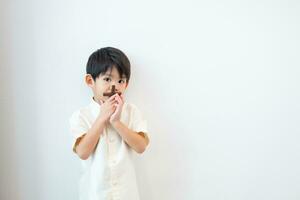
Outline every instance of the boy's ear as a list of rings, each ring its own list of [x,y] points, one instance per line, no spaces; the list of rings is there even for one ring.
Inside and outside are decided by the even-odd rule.
[[[85,83],[90,87],[94,85],[94,81],[91,75],[92,74],[86,74],[85,77]]]

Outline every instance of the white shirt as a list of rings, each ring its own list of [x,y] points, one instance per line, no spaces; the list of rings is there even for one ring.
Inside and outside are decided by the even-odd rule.
[[[82,173],[79,185],[79,192],[80,200],[139,200],[139,195],[136,182],[135,168],[132,160],[136,153],[121,137],[111,125],[108,125],[104,130],[93,154],[91,154],[87,160],[82,160]],[[99,104],[92,99],[91,103],[88,106],[84,107],[73,113],[70,119],[70,128],[73,140],[73,148],[77,139],[87,132],[89,130],[99,114],[101,107]],[[147,128],[147,122],[143,118],[140,111],[135,105],[124,102],[123,108],[120,121],[125,124],[130,129],[134,131],[148,133]]]

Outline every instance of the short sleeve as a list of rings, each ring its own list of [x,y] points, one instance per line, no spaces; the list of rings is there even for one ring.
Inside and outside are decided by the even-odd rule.
[[[142,132],[148,135],[147,121],[144,118],[140,110],[135,106],[133,106],[133,110],[132,117],[133,117],[132,121],[133,121],[132,127],[133,131],[138,132]]]
[[[77,111],[73,113],[69,120],[70,126],[70,131],[72,138],[72,148],[74,153],[75,151],[75,147],[77,144],[79,139],[80,139],[86,134],[89,129],[87,122],[85,121],[83,116],[80,113],[80,111]]]

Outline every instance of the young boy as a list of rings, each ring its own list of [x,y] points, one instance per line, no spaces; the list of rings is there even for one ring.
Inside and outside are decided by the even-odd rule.
[[[70,128],[73,138],[73,150],[82,160],[83,167],[79,194],[81,200],[106,200],[110,199],[127,200],[138,200],[139,198],[134,167],[132,160],[132,156],[136,153],[140,154],[144,152],[149,142],[147,134],[147,124],[136,106],[125,102],[123,95],[128,85],[130,77],[130,63],[127,57],[121,50],[111,47],[106,47],[98,50],[91,54],[87,62],[85,80],[86,84],[92,89],[93,93],[90,104],[74,112],[70,119]]]

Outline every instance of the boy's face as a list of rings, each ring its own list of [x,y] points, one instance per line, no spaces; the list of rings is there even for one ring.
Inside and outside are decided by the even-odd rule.
[[[110,98],[108,97],[110,96],[103,96],[103,93],[110,93],[112,89],[112,86],[115,85],[115,92],[120,92],[123,94],[128,84],[125,75],[121,78],[120,76],[117,69],[113,67],[106,72],[101,74],[97,77],[95,81],[93,79],[91,75],[89,74],[86,75],[85,80],[88,86],[92,89],[94,96],[95,100],[100,103],[100,100],[105,101]]]

